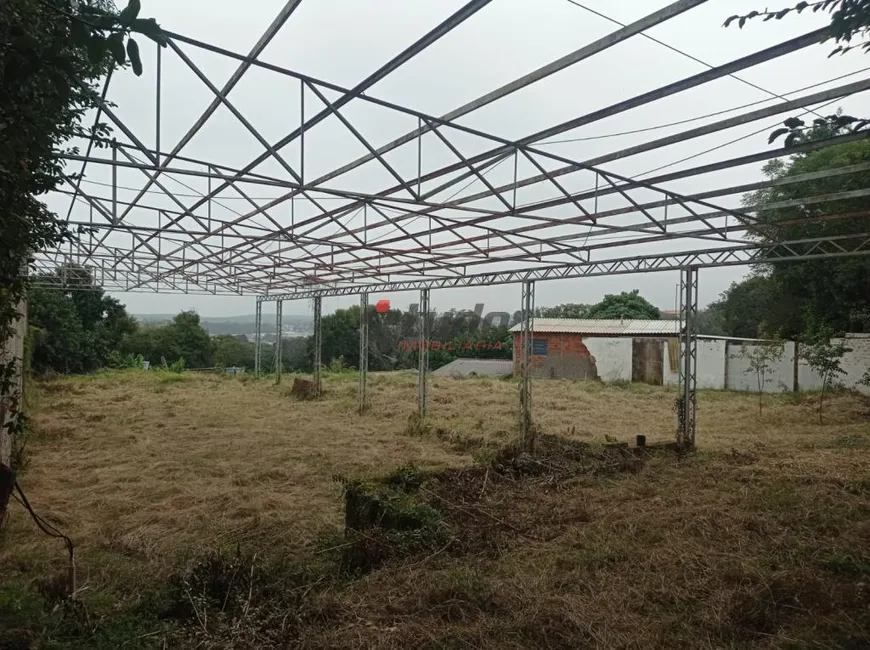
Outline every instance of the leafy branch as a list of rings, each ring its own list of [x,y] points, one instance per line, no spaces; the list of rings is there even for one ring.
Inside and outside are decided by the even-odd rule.
[[[792,117],[783,122],[783,126],[773,131],[769,137],[769,145],[784,135],[786,136],[784,143],[784,147],[791,147],[817,138],[819,130],[829,130],[832,134],[843,133],[855,133],[865,130],[870,124],[870,120],[841,114],[836,114],[825,117],[817,118],[808,125],[802,118]]]
[[[839,45],[828,55],[843,54],[857,47],[870,51],[870,40],[852,45],[852,39],[857,35],[866,36],[870,31],[870,0],[820,0],[809,2],[803,0],[795,5],[774,11],[753,11],[744,15],[731,15],[723,24],[727,27],[736,22],[741,30],[748,21],[759,18],[766,22],[773,19],[780,20],[791,14],[800,14],[805,11],[832,13],[828,38],[833,38]]]
[[[71,12],[54,4],[48,0],[40,0],[43,5],[61,14],[70,21],[69,37],[72,45],[85,48],[91,65],[100,65],[109,53],[117,66],[125,66],[128,61],[135,75],[141,76],[143,69],[138,42],[129,34],[136,33],[144,35],[165,48],[168,44],[167,37],[154,18],[139,18],[141,7],[141,0],[129,0],[128,4],[119,14],[97,6],[84,6],[77,12]]]

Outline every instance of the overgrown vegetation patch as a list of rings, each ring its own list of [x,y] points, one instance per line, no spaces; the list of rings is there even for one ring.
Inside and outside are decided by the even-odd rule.
[[[385,477],[364,481],[336,477],[343,488],[345,515],[345,541],[341,558],[342,569],[352,574],[366,573],[394,559],[432,553],[497,555],[523,539],[543,541],[556,537],[568,526],[588,520],[590,514],[583,506],[558,497],[561,487],[580,475],[598,476],[640,471],[644,463],[644,452],[621,446],[600,447],[547,435],[538,438],[536,455],[525,454],[510,446],[501,449],[482,465],[427,473],[412,466],[400,468]]]

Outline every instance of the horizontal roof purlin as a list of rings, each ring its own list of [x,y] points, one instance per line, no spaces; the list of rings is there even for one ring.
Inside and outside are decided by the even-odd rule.
[[[678,321],[672,320],[644,320],[630,319],[626,320],[535,318],[532,323],[534,331],[540,333],[576,333],[594,335],[654,335],[675,336],[679,334],[680,325]],[[522,329],[522,324],[518,324],[510,331],[519,333]]]

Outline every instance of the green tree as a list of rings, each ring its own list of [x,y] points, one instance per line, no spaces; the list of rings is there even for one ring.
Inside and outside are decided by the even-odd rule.
[[[772,290],[765,301],[778,294],[778,299],[770,303],[770,308],[779,311],[778,317],[764,319],[774,327],[783,326],[786,335],[825,327],[837,331],[867,331],[870,302],[870,260],[857,256],[843,258],[776,263],[765,270],[771,281]],[[755,238],[764,242],[856,235],[867,231],[867,211],[870,207],[870,199],[863,197],[817,203],[801,204],[801,199],[813,196],[842,193],[870,186],[870,171],[861,171],[847,174],[821,175],[813,180],[772,187],[749,195],[745,201],[762,206],[757,215],[763,226],[751,232]],[[765,176],[774,180],[870,162],[870,140],[861,140],[790,157],[790,161],[769,163],[764,169]],[[789,331],[784,320],[793,320]]]
[[[535,309],[535,316],[542,318],[570,318],[579,319],[586,318],[590,308],[588,304],[572,303],[565,303],[551,307],[540,307]]]
[[[648,319],[657,320],[661,318],[660,310],[639,295],[639,290],[606,295],[602,301],[589,307],[586,317],[593,319]]]
[[[73,137],[93,135],[104,138],[109,132],[103,123],[91,129],[82,126],[82,117],[97,104],[96,82],[113,67],[129,62],[135,73],[142,73],[137,43],[128,37],[132,30],[146,34],[165,45],[164,38],[156,21],[139,18],[139,0],[132,0],[122,12],[117,12],[104,0],[14,0],[0,3],[0,160],[0,318],[0,342],[4,343],[14,335],[18,312],[26,292],[25,269],[33,254],[74,237],[38,197],[62,185],[65,174],[60,154]],[[0,360],[0,436],[19,432],[25,423],[21,417],[18,361],[12,357]],[[0,439],[0,465],[10,463],[8,439]],[[0,503],[5,503],[5,495],[0,495]],[[1,522],[6,509],[0,509]]]
[[[170,324],[150,324],[139,327],[135,333],[125,339],[122,350],[125,354],[140,354],[154,365],[164,359],[170,364],[183,360],[187,368],[204,368],[213,366],[213,345],[210,336],[201,325],[199,315],[193,311],[183,311],[176,315]]]
[[[204,368],[213,366],[212,343],[209,334],[201,325],[199,316],[195,311],[190,310],[181,312],[175,316],[171,325],[167,326],[179,352],[179,358],[183,358],[187,367],[192,368]]]
[[[252,368],[254,364],[254,347],[244,336],[222,335],[212,337],[212,360],[215,366],[224,367],[241,367]]]
[[[82,348],[84,338],[80,319],[76,311],[73,301],[61,291],[37,288],[31,291],[28,307],[28,318],[35,330],[31,365],[34,372],[41,373],[51,370],[63,373],[85,372],[84,365],[91,365],[85,358],[85,354]]]
[[[135,331],[136,323],[127,313],[123,304],[103,292],[86,268],[67,265],[60,267],[54,273],[38,277],[37,287],[30,292],[28,303],[29,322],[36,330],[32,354],[32,367],[37,373],[52,370],[64,373],[87,373],[105,366],[110,352],[119,350],[124,338]],[[60,280],[61,276],[68,278],[63,284]]]
[[[772,10],[755,10],[747,14],[730,16],[725,22],[725,28],[735,22],[742,29],[748,21],[758,18],[767,21],[773,19],[780,20],[792,14],[800,14],[805,11],[830,13],[831,19],[828,30],[828,39],[832,39],[839,45],[830,54],[842,54],[858,46],[866,51],[870,50],[870,43],[866,40],[853,44],[855,38],[865,39],[870,31],[870,3],[866,0],[802,0],[794,5]]]
[[[834,386],[840,376],[846,374],[841,365],[841,361],[844,355],[852,350],[841,341],[837,342],[832,339],[833,333],[829,328],[821,328],[808,338],[808,343],[803,346],[801,356],[806,360],[808,364],[822,379],[822,390],[819,403],[819,424],[823,423],[824,400],[828,390]]]
[[[786,292],[777,279],[768,274],[757,273],[738,283],[734,283],[723,293],[718,301],[711,304],[709,310],[715,312],[725,335],[744,338],[753,338],[757,335],[759,323],[765,322],[771,328],[787,337],[799,335],[803,330],[799,300]],[[715,333],[698,329],[706,335]]]
[[[754,374],[756,378],[756,384],[759,402],[759,415],[762,415],[764,390],[767,383],[767,374],[781,361],[784,354],[785,344],[778,333],[772,334],[768,332],[766,326],[762,323],[758,328],[758,341],[749,346],[742,345],[741,356],[748,361],[747,374]]]
[[[794,5],[772,10],[765,6],[763,10],[755,10],[743,15],[732,15],[725,21],[724,26],[736,24],[742,29],[749,21],[759,18],[766,22],[773,19],[780,20],[788,16],[810,11],[814,13],[825,12],[831,14],[831,21],[828,27],[826,40],[833,40],[838,44],[829,55],[843,54],[858,46],[866,52],[870,50],[870,40],[866,39],[870,31],[870,2],[866,0],[802,0]],[[846,130],[853,132],[865,129],[870,125],[870,120],[847,116],[838,111],[836,114],[814,119],[812,124],[807,124],[801,117],[791,117],[784,121],[783,126],[770,133],[770,143],[785,135],[785,147],[811,139],[821,129],[829,130],[828,137],[835,134],[831,131]]]
[[[699,310],[697,316],[697,332],[702,335],[719,336],[727,335],[723,314],[718,303],[713,303],[705,309]]]

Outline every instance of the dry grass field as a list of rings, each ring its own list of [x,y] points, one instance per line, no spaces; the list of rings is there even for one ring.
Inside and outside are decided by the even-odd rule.
[[[78,590],[73,601],[60,599],[53,579],[66,571],[63,545],[41,534],[17,503],[0,538],[0,648],[731,648],[870,648],[870,403],[848,392],[830,397],[824,425],[817,424],[817,396],[767,396],[760,416],[756,396],[719,392],[700,393],[698,452],[682,458],[662,453],[630,461],[603,444],[609,439],[667,441],[674,436],[673,392],[669,389],[538,380],[533,398],[542,451],[538,459],[504,460],[517,425],[515,383],[483,379],[433,379],[428,422],[416,423],[414,374],[372,375],[370,414],[357,416],[355,375],[327,376],[323,400],[299,401],[290,396],[288,384],[206,375],[127,371],[39,383],[34,396],[34,426],[21,483],[36,510],[75,541]],[[344,489],[377,495],[380,520],[354,541],[344,537]],[[348,571],[347,548],[366,551],[364,570]]]

